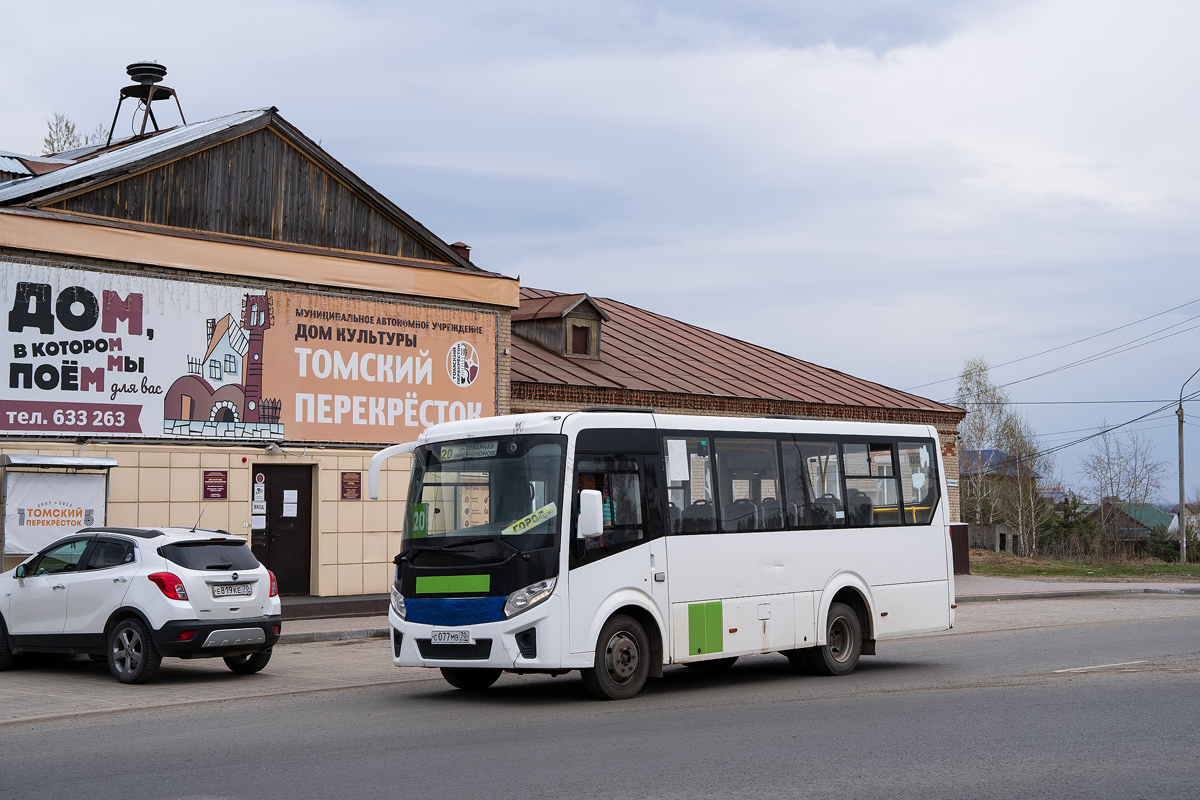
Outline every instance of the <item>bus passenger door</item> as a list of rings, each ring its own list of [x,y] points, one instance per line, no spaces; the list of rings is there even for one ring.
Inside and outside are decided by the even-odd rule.
[[[605,601],[621,590],[627,590],[631,601],[640,596],[643,602],[655,606],[660,619],[667,621],[667,570],[662,521],[655,515],[658,507],[658,481],[653,458],[638,454],[593,453],[581,452],[576,454],[574,482],[574,508],[578,509],[579,491],[592,488],[602,493],[605,532],[597,538],[585,541],[578,537],[576,514],[572,519],[569,587],[570,607],[570,651],[577,653],[594,650],[593,627],[604,622],[596,617]],[[669,641],[669,631],[662,630],[663,641]]]

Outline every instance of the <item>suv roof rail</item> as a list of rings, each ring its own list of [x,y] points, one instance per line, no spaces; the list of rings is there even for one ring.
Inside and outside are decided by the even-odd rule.
[[[579,409],[579,413],[596,413],[600,412],[613,413],[645,413],[650,414],[655,413],[653,409],[649,408],[623,407],[612,407],[596,406]]]

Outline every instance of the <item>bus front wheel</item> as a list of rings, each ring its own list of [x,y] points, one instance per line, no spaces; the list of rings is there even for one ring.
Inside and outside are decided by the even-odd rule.
[[[442,667],[441,671],[443,678],[452,686],[463,691],[484,691],[497,681],[501,673],[501,669],[475,668],[452,668]]]
[[[594,668],[581,670],[582,679],[588,692],[599,699],[616,700],[632,698],[641,690],[648,676],[650,664],[650,649],[648,637],[642,625],[630,616],[619,615],[611,618],[602,629],[597,644]]]
[[[861,624],[854,610],[848,605],[841,603],[833,603],[828,614],[825,645],[812,648],[805,651],[810,669],[813,673],[834,676],[846,675],[856,667],[862,650]]]

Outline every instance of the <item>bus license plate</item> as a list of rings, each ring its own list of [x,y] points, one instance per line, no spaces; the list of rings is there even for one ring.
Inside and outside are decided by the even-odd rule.
[[[436,644],[471,644],[470,630],[436,630],[431,632],[431,643]]]
[[[236,584],[214,585],[212,589],[214,597],[247,596],[252,595],[252,589],[251,584],[247,583]]]

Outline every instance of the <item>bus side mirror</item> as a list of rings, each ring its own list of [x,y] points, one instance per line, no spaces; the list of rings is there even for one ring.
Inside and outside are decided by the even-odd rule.
[[[577,530],[580,539],[591,539],[600,536],[603,532],[603,498],[601,492],[597,490],[586,489],[580,491],[579,496],[580,509]]]

